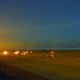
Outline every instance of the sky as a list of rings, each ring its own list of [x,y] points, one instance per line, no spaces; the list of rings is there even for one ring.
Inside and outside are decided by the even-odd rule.
[[[80,0],[0,0],[0,48],[3,49],[16,49],[21,48],[19,49],[36,48],[44,49],[51,48],[79,48],[80,50]]]

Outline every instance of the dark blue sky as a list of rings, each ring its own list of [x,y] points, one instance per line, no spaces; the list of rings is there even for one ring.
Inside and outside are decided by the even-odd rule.
[[[13,48],[11,49],[18,48],[53,48],[80,48],[80,0],[0,0],[0,45],[1,43],[0,47],[3,48]]]

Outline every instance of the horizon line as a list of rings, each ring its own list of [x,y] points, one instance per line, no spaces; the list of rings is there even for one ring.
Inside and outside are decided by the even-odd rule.
[[[4,49],[0,49],[1,50],[52,50],[50,49],[57,50],[80,50],[80,48],[20,48],[12,49],[2,48]]]

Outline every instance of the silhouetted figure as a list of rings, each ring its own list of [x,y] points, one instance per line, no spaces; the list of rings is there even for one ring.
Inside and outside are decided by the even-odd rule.
[[[56,51],[52,50],[48,52],[47,57],[49,57],[54,58],[55,56],[55,52]]]

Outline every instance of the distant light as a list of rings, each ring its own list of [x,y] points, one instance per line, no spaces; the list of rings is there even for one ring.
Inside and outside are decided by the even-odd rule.
[[[22,55],[28,55],[29,52],[27,51],[23,51]]]
[[[32,51],[29,52],[32,53]]]
[[[22,55],[26,55],[25,51],[24,53],[23,51]]]
[[[56,52],[52,51],[49,53],[53,53],[52,54]]]
[[[20,52],[21,51],[15,51],[14,54],[18,55]]]
[[[3,54],[6,55],[8,54],[8,51],[3,51]]]
[[[25,54],[28,54],[30,52],[26,51],[25,50]]]

